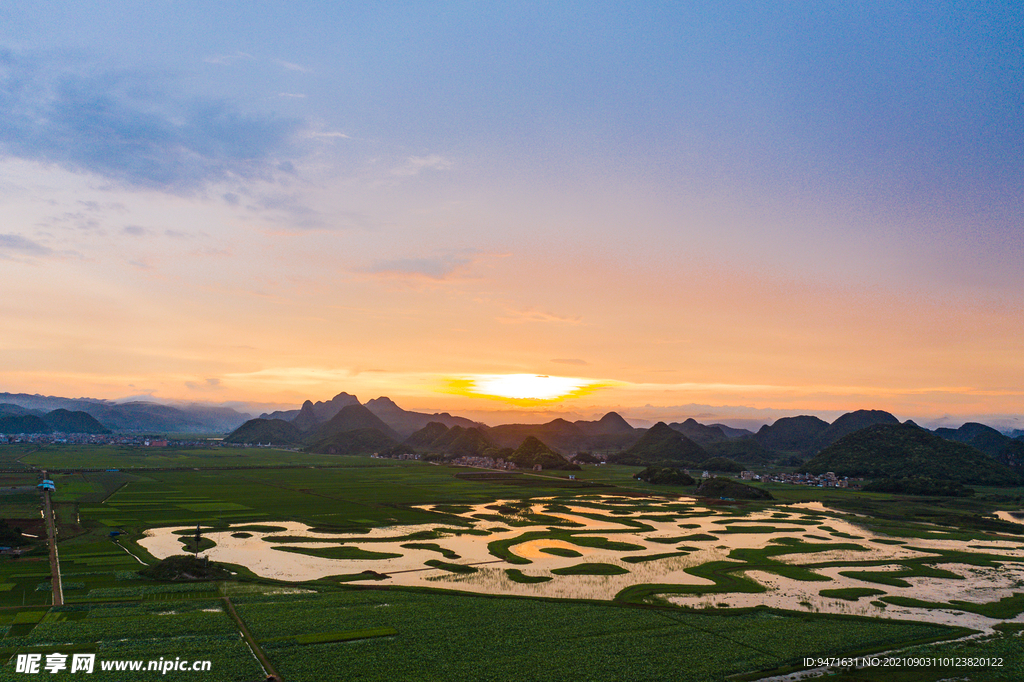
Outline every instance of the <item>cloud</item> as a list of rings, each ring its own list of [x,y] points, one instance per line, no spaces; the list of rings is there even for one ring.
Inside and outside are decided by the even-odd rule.
[[[557,358],[550,361],[557,364],[574,365],[579,365],[577,366],[590,365],[587,361],[581,359],[571,358]]]
[[[203,61],[210,64],[224,65],[229,66],[241,61],[250,60],[254,61],[255,57],[247,53],[237,52],[232,55],[217,55],[205,57]]]
[[[128,225],[123,228],[123,232],[131,236],[144,236],[150,232],[150,231],[143,227],[136,225]]]
[[[423,279],[435,281],[442,281],[450,279],[464,271],[473,263],[474,258],[466,255],[446,254],[435,257],[401,259],[380,261],[367,268],[365,272],[377,275],[405,278]]]
[[[141,73],[102,71],[41,58],[30,59],[10,51],[0,51],[0,155],[57,165],[70,171],[94,173],[125,185],[153,188],[176,193],[190,193],[210,183],[231,179],[272,179],[282,158],[293,152],[290,141],[300,128],[298,120],[244,115],[225,102],[211,98],[187,100],[166,93],[161,89],[174,85],[170,77]]]
[[[307,97],[307,94],[297,93],[287,93],[281,92],[283,93],[278,93],[277,97],[288,98],[296,98],[303,99]]]
[[[281,60],[276,60],[275,58],[274,62],[280,66],[288,70],[304,73],[310,73],[313,71],[307,67],[297,64]]]
[[[450,170],[453,166],[453,162],[439,155],[420,156],[411,156],[407,158],[405,164],[396,168],[392,169],[391,174],[398,176],[413,176],[417,175],[424,170]]]
[[[567,324],[575,325],[583,323],[581,316],[565,316],[532,309],[528,310],[521,310],[507,309],[505,315],[497,318],[500,322],[515,324],[529,322],[537,322]]]
[[[0,234],[0,257],[7,257],[11,254],[17,255],[38,256],[47,256],[54,253],[52,249],[20,235],[12,234]]]

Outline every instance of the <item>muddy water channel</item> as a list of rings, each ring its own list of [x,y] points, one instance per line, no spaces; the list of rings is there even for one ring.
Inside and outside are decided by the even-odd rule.
[[[948,537],[940,528],[904,538],[874,534],[814,503],[779,507],[743,514],[679,500],[596,497],[495,502],[481,505],[422,509],[446,513],[447,523],[377,528],[362,534],[322,532],[293,521],[202,532],[215,546],[203,552],[212,560],[241,565],[263,577],[294,582],[336,576],[376,579],[381,584],[431,587],[483,593],[607,600],[637,585],[671,586],[647,591],[646,598],[658,594],[674,603],[698,608],[766,605],[791,610],[861,615],[955,624],[985,630],[1004,620],[973,612],[1024,590],[1024,543],[1001,540],[969,541]],[[157,558],[184,553],[182,537],[195,531],[186,527],[153,528],[139,543]],[[1024,622],[1020,613],[1011,620]]]

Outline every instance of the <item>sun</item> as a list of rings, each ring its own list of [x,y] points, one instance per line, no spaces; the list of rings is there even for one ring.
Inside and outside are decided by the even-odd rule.
[[[474,397],[490,398],[522,403],[549,402],[584,395],[607,385],[607,383],[592,379],[532,374],[479,374],[448,380],[448,392]]]

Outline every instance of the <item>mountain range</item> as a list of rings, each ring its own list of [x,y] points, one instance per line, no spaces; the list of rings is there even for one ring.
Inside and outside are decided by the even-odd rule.
[[[9,414],[12,409],[21,408],[23,415],[11,414],[9,416],[22,416],[30,414],[40,417],[59,409],[87,414],[112,431],[126,433],[224,433],[236,428],[251,416],[228,407],[210,406],[194,404],[175,406],[165,405],[152,402],[136,401],[122,403],[85,398],[74,399],[61,397],[26,394],[0,393],[0,402],[4,409],[0,414]],[[15,433],[34,433],[31,431],[11,431]]]

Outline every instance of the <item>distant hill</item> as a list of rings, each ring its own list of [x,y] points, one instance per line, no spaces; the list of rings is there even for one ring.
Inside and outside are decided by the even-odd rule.
[[[799,416],[780,418],[771,425],[765,425],[754,435],[754,439],[766,448],[780,452],[804,452],[810,449],[819,435],[829,427],[828,423],[815,416],[803,415]]]
[[[1020,479],[1016,473],[970,446],[946,440],[912,424],[877,424],[847,435],[823,450],[805,464],[804,468],[808,473],[819,474],[831,471],[840,476],[901,479],[916,476],[976,485],[1016,485]]]
[[[0,406],[0,417],[15,416],[23,416],[32,415],[41,417],[45,415],[47,411],[41,410],[34,410],[26,408],[16,404],[8,403],[2,403]]]
[[[934,434],[949,440],[969,445],[992,457],[997,457],[1000,453],[1012,439],[993,428],[979,423],[967,422],[957,429],[943,428],[935,429]]]
[[[613,411],[606,414],[599,420],[595,421],[589,421],[579,420],[572,423],[586,436],[632,435],[636,430],[622,417],[617,413]]]
[[[765,447],[751,436],[739,438],[733,438],[723,441],[703,444],[702,446],[711,457],[724,457],[737,462],[752,464],[765,464],[777,461],[780,456],[776,452]]]
[[[396,445],[401,439],[398,434],[363,405],[356,403],[342,408],[334,417],[304,435],[303,439],[305,443],[314,444],[328,440],[337,434],[358,429],[376,429],[393,440]]]
[[[479,429],[475,427],[462,429],[458,437],[451,441],[444,450],[445,453],[460,457],[487,456],[488,452],[496,449],[494,446]]]
[[[328,401],[319,401],[311,404],[311,410],[318,423],[326,422],[333,418],[342,408],[360,403],[355,396],[345,392],[341,392]],[[280,419],[291,421],[298,417],[302,408],[298,410],[288,410],[262,414],[259,418],[270,419]]]
[[[681,433],[697,443],[702,445],[708,443],[724,441],[727,438],[725,434],[720,428],[707,426],[701,424],[692,418],[689,418],[681,423],[670,423],[668,426]]]
[[[662,422],[658,422],[644,433],[634,445],[620,455],[609,458],[621,463],[650,464],[672,461],[684,466],[695,467],[708,458],[706,451],[698,444]]]
[[[529,435],[520,445],[508,459],[518,467],[524,469],[530,469],[539,464],[543,470],[580,470],[580,466],[569,462],[562,456],[552,450],[537,438]]]
[[[727,425],[717,423],[709,425],[711,427],[717,428],[721,430],[727,438],[738,438],[751,437],[755,433],[747,429],[731,427]]]
[[[333,434],[321,440],[315,442],[307,448],[308,452],[321,454],[344,455],[365,455],[387,451],[398,445],[395,439],[376,428],[360,428]]]
[[[620,415],[613,412],[606,415],[597,421],[583,421],[571,422],[559,418],[543,424],[507,424],[488,428],[485,433],[490,440],[498,447],[517,447],[525,438],[532,436],[548,444],[551,449],[561,453],[570,453],[582,450],[598,450],[619,449],[629,446],[637,440],[639,433],[625,422]]]
[[[406,446],[411,449],[418,452],[426,452],[431,445],[433,443],[443,436],[448,433],[449,429],[445,424],[438,422],[430,422],[425,426],[412,434],[403,441],[402,445]]]
[[[877,410],[859,410],[842,415],[838,418],[815,438],[807,454],[813,454],[827,447],[847,435],[868,427],[881,424],[895,425],[900,423],[898,419],[888,412]]]
[[[86,412],[80,411],[71,411],[61,408],[44,415],[43,420],[50,426],[52,431],[64,433],[87,434],[109,434],[113,432]]]
[[[45,414],[57,409],[85,412],[113,431],[128,433],[159,433],[174,432],[197,433],[214,433],[231,432],[251,416],[226,407],[189,404],[172,406],[143,401],[137,401],[120,403],[86,398],[73,399],[51,396],[23,394],[0,393],[0,403],[18,406]]]
[[[299,443],[301,439],[301,434],[298,428],[289,422],[278,419],[250,419],[223,440],[228,443],[256,444],[260,443],[267,444],[286,445]]]
[[[9,416],[0,418],[0,433],[7,434],[33,434],[50,433],[54,430],[40,417],[30,414],[22,416]]]
[[[306,400],[300,408],[297,415],[289,421],[300,430],[304,432],[312,430],[316,426],[322,422],[317,415],[312,401]]]
[[[405,410],[400,407],[389,398],[384,396],[368,401],[364,406],[401,436],[406,437],[423,428],[431,422],[441,423],[448,427],[459,426],[466,428],[477,427],[481,425],[469,419],[452,415],[446,412],[430,414]]]
[[[767,491],[744,484],[729,478],[721,477],[714,477],[703,480],[694,493],[700,497],[725,498],[748,500],[770,500],[775,498]]]
[[[995,457],[996,461],[1009,467],[1024,477],[1024,440],[1014,439],[1010,439],[1002,450]]]

